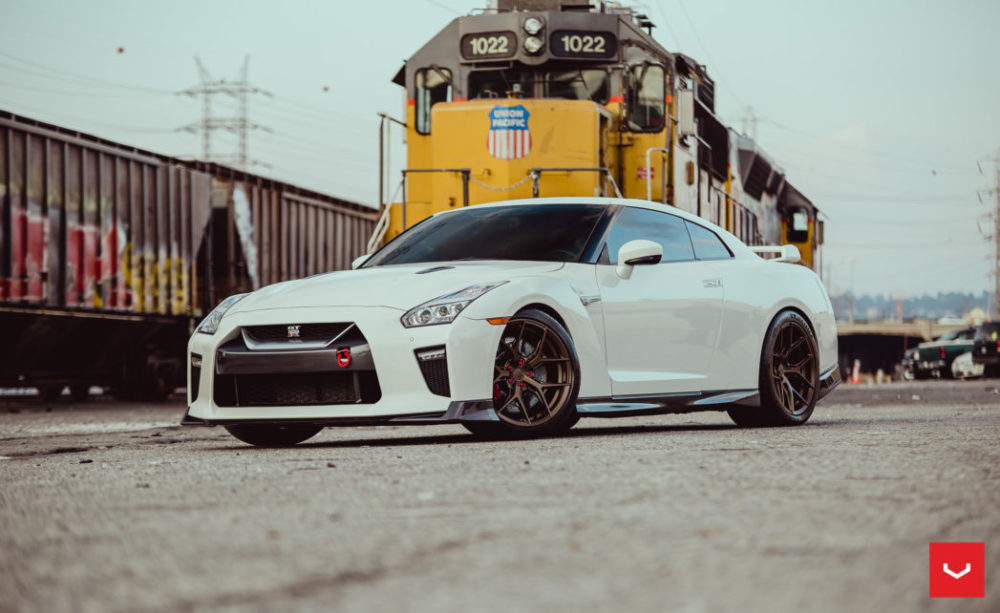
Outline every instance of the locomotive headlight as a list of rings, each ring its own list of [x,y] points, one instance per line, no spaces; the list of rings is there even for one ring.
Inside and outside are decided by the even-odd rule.
[[[523,25],[525,32],[532,36],[537,35],[544,27],[544,22],[540,18],[534,17],[529,17],[525,21]]]
[[[523,46],[525,50],[530,54],[537,54],[542,48],[544,44],[538,37],[532,36],[528,36],[524,41]]]
[[[487,292],[507,282],[501,281],[487,284],[471,286],[450,294],[444,295],[419,305],[409,311],[401,317],[402,324],[408,328],[451,323],[469,304]]]

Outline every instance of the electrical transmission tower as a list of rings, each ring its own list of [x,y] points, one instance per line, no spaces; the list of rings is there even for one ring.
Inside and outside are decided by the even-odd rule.
[[[248,121],[248,94],[259,94],[271,96],[271,94],[250,84],[248,80],[249,55],[244,60],[238,80],[230,81],[223,79],[214,80],[196,55],[195,60],[201,81],[198,85],[177,93],[194,97],[202,96],[202,121],[179,128],[179,131],[195,133],[200,132],[202,136],[202,161],[231,163],[241,170],[247,170],[250,165],[269,167],[265,163],[250,159],[247,152],[248,130],[255,129],[271,132],[269,128]],[[238,140],[237,153],[233,155],[220,155],[212,153],[212,132],[220,130],[235,134]],[[223,94],[237,99],[239,108],[239,116],[221,118],[212,116],[212,96]]]
[[[751,106],[746,106],[742,120],[742,131],[745,136],[748,136],[755,141],[757,140],[757,125],[763,118],[755,113]]]
[[[991,237],[994,243],[993,266],[994,288],[993,307],[995,319],[1000,319],[1000,150],[995,156],[980,161],[992,162],[994,167],[995,179],[994,187],[981,193],[993,194],[995,201],[995,209],[992,215],[993,229]],[[980,172],[986,175],[980,162]]]

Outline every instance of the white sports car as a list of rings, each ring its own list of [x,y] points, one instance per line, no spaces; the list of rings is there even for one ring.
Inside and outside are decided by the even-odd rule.
[[[355,261],[355,268],[282,283],[227,298],[200,324],[189,343],[189,409],[182,422],[187,425],[224,425],[236,438],[260,446],[294,445],[333,425],[460,423],[477,435],[504,437],[546,436],[565,432],[581,417],[607,417],[725,409],[739,426],[796,425],[807,422],[817,401],[840,382],[833,308],[816,274],[804,267],[781,262],[797,260],[795,247],[777,248],[783,257],[768,262],[729,233],[691,214],[647,201],[588,198],[562,198],[502,202],[447,211],[422,221],[373,254]]]

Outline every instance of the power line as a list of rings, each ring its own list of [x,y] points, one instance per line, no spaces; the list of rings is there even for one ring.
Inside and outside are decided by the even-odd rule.
[[[655,0],[654,4],[662,20],[667,31],[669,32],[675,43],[675,49],[680,51],[680,40],[671,26],[671,20],[668,19],[665,12],[662,7],[662,2],[659,0]]]
[[[969,172],[968,168],[963,168],[930,164],[928,162],[894,154],[873,150],[866,148],[854,147],[844,144],[831,142],[825,137],[806,131],[788,126],[769,118],[763,117],[762,120],[780,129],[801,135],[814,140],[821,140],[826,142],[829,146],[866,154],[875,157],[881,157],[887,159],[891,159],[912,164],[916,164],[930,166],[932,170],[943,169],[951,169],[955,172]]]
[[[723,88],[732,96],[739,106],[746,106],[742,99],[739,97],[724,78],[718,64],[711,55],[707,47],[702,40],[682,0],[678,0],[678,4],[683,12],[685,18],[688,23],[695,38],[708,60],[712,63],[715,72],[718,76]]]
[[[135,85],[112,81],[56,68],[42,64],[17,56],[4,52],[0,52],[0,56],[8,58],[29,66],[58,75],[63,75],[63,79],[67,77],[78,80],[93,83],[93,87],[111,87],[148,93],[167,94],[172,94],[173,92],[169,90]],[[56,79],[57,77],[49,75],[35,73],[42,77]]]

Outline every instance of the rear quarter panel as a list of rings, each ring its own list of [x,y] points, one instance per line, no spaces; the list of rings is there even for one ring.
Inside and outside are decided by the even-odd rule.
[[[754,256],[721,262],[720,269],[724,279],[726,308],[724,313],[719,346],[713,359],[712,368],[725,389],[749,389],[758,387],[759,367],[764,338],[773,319],[783,310],[793,309],[805,316],[816,336],[819,352],[821,373],[837,364],[837,331],[832,306],[822,285],[815,273],[803,266],[765,261]]]

